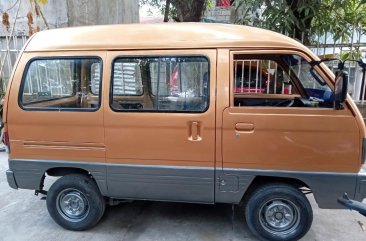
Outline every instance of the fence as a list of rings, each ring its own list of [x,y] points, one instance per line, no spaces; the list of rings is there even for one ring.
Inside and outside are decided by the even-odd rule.
[[[1,80],[0,88],[1,88],[0,92],[2,93],[6,90],[6,86],[9,78],[11,74],[13,67],[14,64],[22,48],[25,44],[28,38],[28,37],[24,35],[22,36],[12,36],[8,37],[8,36],[5,37],[1,36],[0,39],[1,48],[0,49],[0,72],[0,82]]]

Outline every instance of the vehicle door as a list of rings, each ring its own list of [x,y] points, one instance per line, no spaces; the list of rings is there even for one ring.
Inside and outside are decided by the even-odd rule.
[[[317,67],[312,71],[311,59],[307,55],[293,51],[276,51],[272,52],[258,50],[254,51],[231,51],[230,56],[230,106],[224,110],[223,117],[222,140],[223,170],[227,173],[253,176],[277,176],[299,178],[316,184],[315,192],[319,192],[319,197],[326,197],[336,203],[337,197],[341,196],[345,187],[349,193],[354,193],[354,190],[348,190],[356,182],[353,174],[359,171],[360,143],[361,139],[355,118],[349,106],[345,105],[342,110],[336,110],[333,106],[334,97],[332,84],[328,76]],[[249,185],[252,178],[244,178],[243,182]]]
[[[107,60],[110,64],[111,81],[105,85],[109,97],[104,100],[105,116],[105,136],[107,149],[106,156],[107,160],[108,186],[111,196],[122,198],[201,202],[214,202],[214,165],[215,121],[216,50],[165,50],[163,51],[109,51]]]

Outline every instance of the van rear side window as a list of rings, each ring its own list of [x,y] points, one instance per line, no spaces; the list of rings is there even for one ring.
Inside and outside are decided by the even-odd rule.
[[[25,74],[23,78],[19,102],[20,106],[24,109],[51,110],[94,110],[99,108],[100,104],[100,95],[101,71],[102,63],[99,58],[50,58],[34,59],[29,63]]]
[[[116,111],[138,111],[161,112],[203,112],[208,109],[209,93],[209,62],[207,58],[199,56],[169,57],[158,56],[156,57],[125,57],[117,58],[113,64],[111,103],[111,108]]]

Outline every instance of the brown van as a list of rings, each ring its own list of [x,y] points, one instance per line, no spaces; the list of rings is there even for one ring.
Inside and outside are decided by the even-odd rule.
[[[9,185],[13,188],[32,189],[47,196],[47,207],[52,218],[65,229],[85,230],[97,224],[104,212],[106,201],[131,200],[151,200],[213,204],[218,203],[239,204],[245,207],[245,217],[251,231],[259,237],[268,240],[296,240],[304,236],[311,226],[313,217],[311,206],[304,194],[313,193],[319,208],[342,208],[336,200],[346,192],[353,200],[362,201],[366,196],[365,143],[365,124],[356,106],[347,94],[346,74],[342,72],[336,77],[310,50],[294,40],[273,32],[255,28],[220,24],[183,23],[176,24],[95,26],[52,30],[36,33],[24,47],[8,85],[4,108],[4,139],[9,151],[9,169],[6,173]],[[43,187],[47,176],[61,177],[46,191]]]

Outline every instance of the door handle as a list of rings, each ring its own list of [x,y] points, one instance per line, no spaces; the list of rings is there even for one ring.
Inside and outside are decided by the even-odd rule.
[[[190,121],[189,130],[189,135],[188,140],[193,141],[200,141],[202,140],[201,133],[201,127],[199,122],[195,121],[191,122]]]
[[[250,123],[236,123],[235,127],[236,131],[245,132],[249,132],[254,130],[254,124]]]

